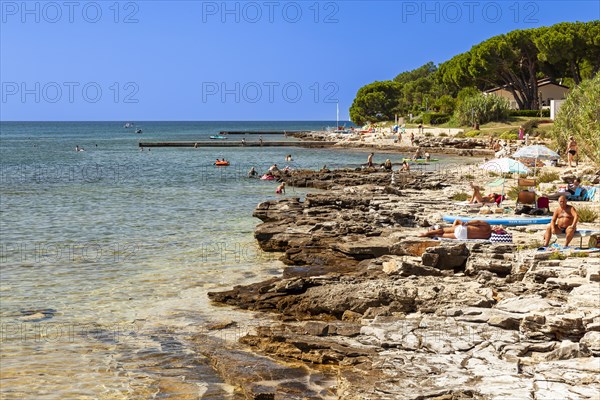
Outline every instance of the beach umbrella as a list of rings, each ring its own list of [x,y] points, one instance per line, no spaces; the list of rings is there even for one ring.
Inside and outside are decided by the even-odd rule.
[[[537,173],[537,163],[539,159],[546,160],[555,160],[560,158],[560,155],[545,146],[541,145],[532,145],[521,148],[513,154],[513,157],[522,159],[526,158],[535,160],[535,171],[534,175],[538,174]]]
[[[545,146],[541,145],[532,145],[523,147],[513,154],[513,158],[523,158],[544,159],[551,160],[560,158],[560,155]]]
[[[501,158],[488,161],[480,166],[480,168],[490,172],[503,173],[528,173],[529,169],[525,165],[518,161],[510,158]]]
[[[500,158],[488,161],[480,166],[480,168],[490,172],[503,173],[528,173],[529,171],[525,165],[518,161],[513,159],[507,158]],[[503,177],[500,182],[502,186],[502,196],[504,196],[504,188],[505,180]],[[497,182],[494,186],[499,185]]]

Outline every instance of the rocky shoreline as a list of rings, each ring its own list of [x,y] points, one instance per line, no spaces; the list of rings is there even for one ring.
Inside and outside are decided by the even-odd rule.
[[[362,136],[328,132],[324,131],[313,131],[311,132],[303,132],[290,135],[302,140],[314,142],[321,141],[336,142],[335,147],[344,148],[363,148],[381,151],[399,152],[406,154],[412,154],[416,150],[416,146],[420,147],[432,154],[442,154],[462,156],[471,156],[494,157],[494,151],[489,148],[489,141],[485,139],[469,138],[458,138],[453,135],[438,136],[428,133],[431,135],[415,133],[415,146],[411,146],[406,133],[402,142],[395,140],[393,135],[381,133]]]
[[[255,236],[263,251],[282,253],[281,260],[287,265],[281,277],[208,294],[214,304],[222,304],[261,313],[272,320],[227,343],[197,337],[198,351],[207,357],[224,381],[235,387],[235,399],[480,399],[597,398],[600,390],[600,257],[596,254],[559,260],[529,248],[540,237],[542,226],[514,229],[515,244],[502,244],[446,242],[416,237],[416,233],[439,221],[439,216],[454,207],[449,199],[463,183],[459,177],[429,173],[396,174],[393,183],[389,172],[370,170],[296,171],[286,180],[291,186],[327,189],[303,199],[287,198],[260,203],[253,214],[263,222],[256,227]]]

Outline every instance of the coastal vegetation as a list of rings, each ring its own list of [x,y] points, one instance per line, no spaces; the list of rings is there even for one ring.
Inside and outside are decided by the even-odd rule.
[[[579,207],[577,208],[577,212],[579,217],[579,221],[584,223],[587,222],[594,222],[596,221],[598,217],[598,213],[593,209],[589,207],[583,206],[585,207]]]
[[[561,147],[565,146],[570,136],[573,136],[578,143],[579,151],[597,165],[600,165],[600,82],[600,73],[594,78],[583,82],[571,92],[564,104],[561,107],[551,133],[552,137]]]
[[[455,117],[460,125],[467,125],[477,123],[486,123],[492,121],[503,120],[507,118],[509,111],[509,102],[504,98],[493,95],[486,95],[479,93],[461,101],[455,112]]]
[[[512,31],[508,33],[495,36],[437,66],[432,61],[414,70],[401,73],[391,80],[372,83],[360,88],[350,109],[350,118],[357,124],[393,120],[395,115],[412,118],[412,122],[429,124],[471,125],[475,119],[472,104],[482,103],[483,91],[502,86],[513,95],[520,109],[505,112],[497,107],[478,109],[476,122],[482,124],[486,121],[498,121],[508,118],[549,116],[539,111],[538,79],[546,77],[570,86],[582,84],[595,76],[600,69],[600,21],[585,22],[561,23],[548,27]],[[488,100],[499,104],[500,100]]]

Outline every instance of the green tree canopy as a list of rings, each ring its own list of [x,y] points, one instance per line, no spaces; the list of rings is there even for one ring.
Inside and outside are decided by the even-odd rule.
[[[586,23],[562,23],[547,27],[524,30],[517,30],[493,37],[472,47],[470,51],[457,55],[439,67],[440,78],[446,85],[458,87],[473,85],[482,90],[494,87],[503,87],[510,91],[521,109],[537,109],[539,100],[537,82],[539,78],[546,76],[556,79],[570,77],[576,83],[593,76],[600,70],[600,21],[593,21]]]
[[[547,67],[546,75],[556,78],[568,77],[572,78],[575,84],[579,84],[584,78],[590,78],[596,74],[600,68],[600,21],[593,21],[586,23],[579,22],[571,23],[560,23],[547,28],[540,28],[533,39],[535,44],[539,51],[538,57]]]
[[[352,121],[360,125],[369,122],[374,122],[394,119],[394,114],[398,112],[398,106],[401,95],[402,85],[394,81],[383,81],[369,84],[360,88],[350,109],[350,117]]]
[[[352,106],[350,115],[354,122],[377,121],[387,118],[392,119],[394,114],[418,113],[431,108],[449,110],[452,105],[447,98],[440,100],[445,94],[455,97],[462,88],[475,87],[479,92],[496,87],[503,87],[512,94],[520,109],[538,109],[540,105],[537,82],[540,78],[547,77],[576,85],[597,75],[600,70],[600,20],[588,22],[561,23],[548,27],[512,31],[508,33],[495,36],[472,47],[469,51],[459,54],[438,66],[429,62],[416,69],[398,74],[392,81],[376,82],[360,89]],[[457,99],[458,106],[462,99]]]

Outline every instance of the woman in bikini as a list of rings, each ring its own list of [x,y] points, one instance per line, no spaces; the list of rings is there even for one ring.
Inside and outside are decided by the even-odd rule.
[[[567,151],[569,167],[572,167],[572,163],[578,151],[578,146],[573,136],[569,136],[569,141],[567,147]],[[576,160],[576,165],[574,166],[577,166],[578,162]]]
[[[471,204],[479,203],[482,204],[489,203],[495,203],[498,195],[494,193],[491,194],[487,196],[482,196],[481,191],[481,187],[477,186],[472,183],[470,184],[473,189],[473,194],[469,202]]]
[[[547,247],[553,234],[566,234],[565,246],[568,246],[572,239],[576,231],[576,227],[578,220],[578,215],[575,208],[567,204],[567,197],[563,195],[558,199],[559,207],[554,211],[552,219],[546,231],[544,238],[545,242],[544,247]]]

